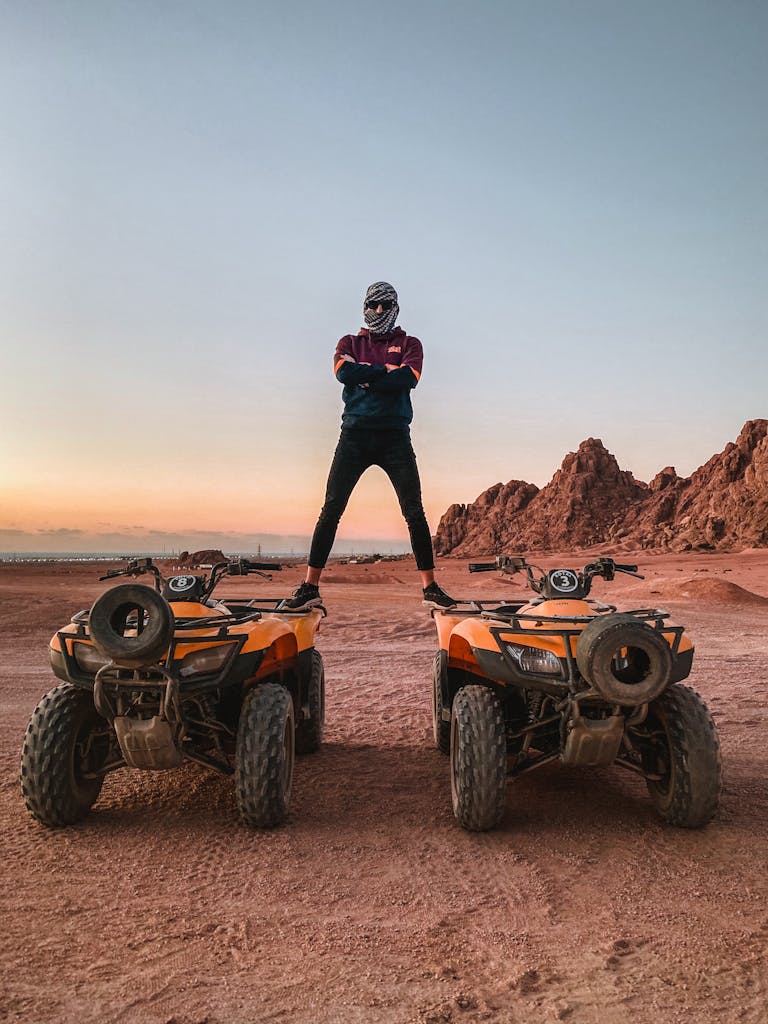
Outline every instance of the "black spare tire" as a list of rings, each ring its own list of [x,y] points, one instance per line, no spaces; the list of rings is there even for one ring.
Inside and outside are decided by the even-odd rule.
[[[595,618],[585,627],[578,640],[576,659],[581,675],[608,701],[627,706],[637,706],[653,700],[663,692],[669,683],[672,667],[672,657],[669,645],[659,631],[630,614],[615,613]]]
[[[98,650],[105,656],[119,664],[131,668],[136,668],[156,662],[168,648],[174,627],[174,616],[169,604],[158,592],[149,586],[138,584],[127,584],[117,586],[103,594],[92,606],[89,619],[90,636]]]

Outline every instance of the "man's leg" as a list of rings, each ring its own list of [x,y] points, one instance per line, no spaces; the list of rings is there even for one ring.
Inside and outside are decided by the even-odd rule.
[[[423,509],[420,480],[415,456],[408,432],[387,437],[386,443],[377,454],[377,462],[389,477],[395,489],[402,512],[408,526],[412,548],[422,580],[425,602],[443,607],[452,607],[456,602],[444,592],[435,581],[434,568],[434,555],[429,527]]]
[[[433,580],[434,560],[430,531],[423,508],[420,481],[416,459],[409,436],[406,432],[393,432],[387,439],[385,449],[377,452],[377,462],[389,477],[395,489],[402,512],[408,527],[413,551],[418,569],[423,573],[430,576],[429,583]]]
[[[310,549],[307,582],[317,584],[332,547],[340,519],[347,505],[352,492],[362,474],[371,464],[364,447],[363,438],[357,438],[349,432],[342,431],[329,472],[324,503],[314,531]]]
[[[329,472],[324,503],[313,534],[307,572],[304,582],[278,607],[290,610],[301,610],[320,604],[319,582],[334,540],[339,521],[355,485],[370,462],[366,460],[366,452],[361,440],[342,431]]]

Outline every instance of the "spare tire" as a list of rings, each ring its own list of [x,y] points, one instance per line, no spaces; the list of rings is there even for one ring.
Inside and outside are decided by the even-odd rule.
[[[114,587],[97,599],[90,611],[89,628],[91,639],[100,652],[120,665],[131,668],[136,668],[156,662],[168,648],[174,628],[174,616],[169,604],[158,592],[149,586],[138,584],[126,584]]]
[[[672,657],[669,645],[659,631],[630,614],[615,613],[595,618],[583,630],[578,640],[576,658],[581,675],[608,701],[627,706],[637,706],[653,700],[661,694],[668,685],[672,668]]]

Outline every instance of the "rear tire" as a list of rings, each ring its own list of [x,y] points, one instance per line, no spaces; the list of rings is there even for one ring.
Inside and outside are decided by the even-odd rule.
[[[325,679],[323,661],[320,653],[312,648],[310,675],[308,686],[308,696],[309,718],[303,718],[296,726],[296,754],[302,754],[315,753],[321,746],[323,737],[325,713]]]
[[[235,784],[238,807],[244,823],[255,828],[268,828],[282,824],[288,816],[293,778],[295,746],[295,730],[293,700],[287,689],[279,684],[266,683],[250,691],[244,699],[239,721],[235,757]]]
[[[693,828],[706,825],[717,812],[721,787],[721,768],[720,747],[715,725],[702,698],[689,687],[677,684],[668,688],[664,694],[650,705],[647,722],[650,728],[656,727],[664,736],[663,747],[645,759],[647,768],[661,769],[665,777],[661,782],[647,780],[647,787],[655,808],[664,820],[675,826]]]
[[[436,747],[445,755],[450,755],[451,723],[443,720],[442,715],[443,707],[441,677],[441,652],[437,651],[434,657],[433,664],[432,715],[433,721],[433,736]]]
[[[504,716],[501,704],[490,688],[478,685],[469,685],[460,689],[454,698],[452,710],[450,744],[451,786],[453,810],[457,821],[463,828],[473,831],[486,831],[498,824],[504,814],[507,756]]]
[[[74,824],[84,818],[98,798],[104,777],[84,778],[85,771],[95,771],[104,760],[93,747],[92,733],[106,729],[106,722],[95,709],[91,693],[64,682],[45,695],[35,709],[27,729],[22,752],[20,780],[25,805],[34,818],[47,827],[61,827]]]

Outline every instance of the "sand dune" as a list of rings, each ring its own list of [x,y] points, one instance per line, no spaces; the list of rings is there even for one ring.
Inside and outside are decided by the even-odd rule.
[[[768,607],[768,598],[755,593],[729,581],[718,579],[694,578],[682,581],[655,582],[651,594],[659,594],[667,599],[690,599],[691,601],[706,602],[713,605],[747,605]]]

